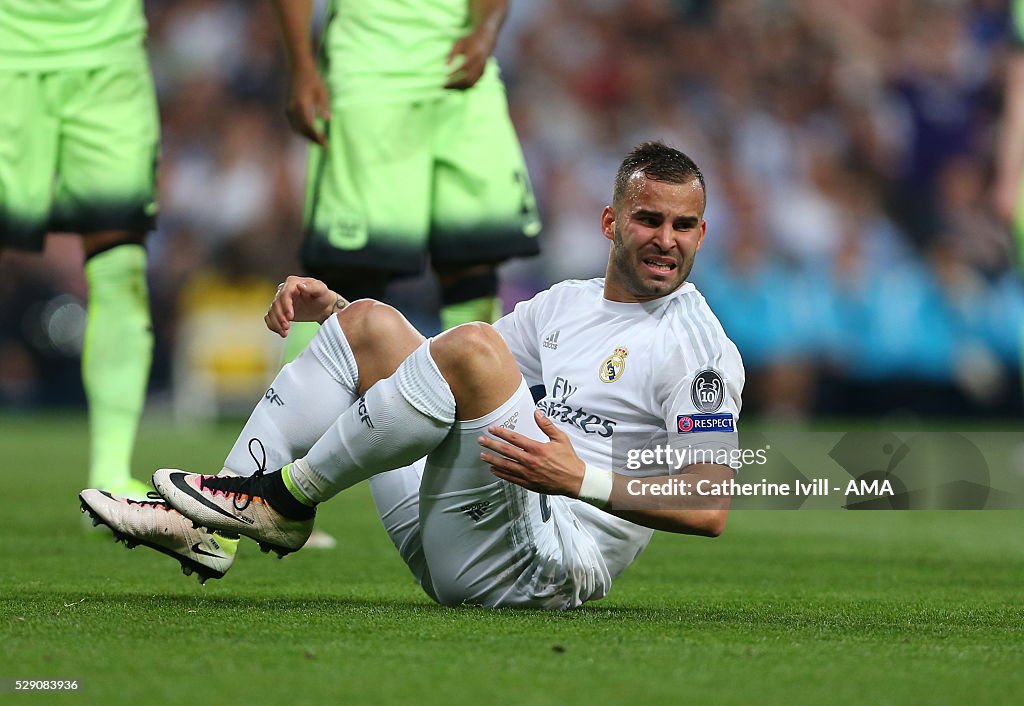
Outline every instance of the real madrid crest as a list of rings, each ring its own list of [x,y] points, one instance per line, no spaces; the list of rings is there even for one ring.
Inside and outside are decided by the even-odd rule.
[[[629,355],[628,350],[624,347],[617,347],[611,356],[605,359],[599,370],[599,377],[602,382],[609,383],[615,382],[623,375],[625,367],[625,359]]]

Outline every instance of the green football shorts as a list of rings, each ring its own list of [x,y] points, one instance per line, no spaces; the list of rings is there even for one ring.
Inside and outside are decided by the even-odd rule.
[[[540,224],[535,201],[516,134],[510,120],[504,88],[496,82],[466,91],[445,91],[439,98],[401,103],[349,103],[333,106],[327,148],[312,147],[308,166],[302,263],[311,272],[321,272],[335,267],[383,270],[397,275],[421,273],[428,254],[435,266],[486,263],[537,253]]]
[[[152,228],[156,212],[155,176],[159,136],[158,110],[148,63],[144,60],[90,68],[40,72],[0,71],[0,92],[5,106],[0,111],[0,247],[40,250],[48,231],[86,233],[113,230],[147,231]]]

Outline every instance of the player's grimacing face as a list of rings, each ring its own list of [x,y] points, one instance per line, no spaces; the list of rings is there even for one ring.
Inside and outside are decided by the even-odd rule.
[[[612,243],[606,277],[606,293],[609,298],[618,301],[644,301],[664,296],[676,290],[685,282],[704,237],[706,224],[703,218],[704,193],[696,176],[684,185],[648,179],[641,171],[631,177],[621,204],[617,207],[606,207],[602,215],[602,230]]]

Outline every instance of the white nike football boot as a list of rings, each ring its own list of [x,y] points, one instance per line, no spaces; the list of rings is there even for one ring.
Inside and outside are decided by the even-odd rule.
[[[201,585],[209,578],[221,579],[234,562],[239,538],[212,533],[201,528],[195,528],[192,522],[171,507],[155,493],[150,492],[147,500],[138,500],[116,496],[104,490],[86,489],[79,494],[82,511],[92,518],[94,525],[106,525],[113,533],[115,541],[122,542],[129,548],[141,545],[154,549],[179,561],[186,576],[195,573]]]
[[[303,506],[303,517],[296,518],[284,516],[268,502],[264,474],[260,470],[253,476],[244,477],[231,475],[202,475],[174,469],[160,469],[153,475],[153,485],[172,507],[199,526],[221,531],[240,534],[254,539],[264,552],[274,551],[281,557],[302,548],[312,532],[316,508]]]

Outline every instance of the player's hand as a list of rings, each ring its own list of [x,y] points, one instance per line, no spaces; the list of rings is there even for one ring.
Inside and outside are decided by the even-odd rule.
[[[480,453],[480,458],[491,466],[492,473],[499,478],[540,493],[578,497],[585,471],[585,464],[576,453],[567,435],[563,432],[541,411],[536,410],[534,414],[539,427],[549,439],[548,443],[536,441],[525,436],[497,425],[488,426],[488,432],[496,438],[481,435],[477,441],[486,450]]]
[[[314,278],[290,276],[283,283],[279,284],[274,298],[264,319],[268,328],[282,337],[286,337],[292,321],[323,323],[331,314],[343,308],[348,302],[327,287],[326,283]]]
[[[452,67],[448,75],[444,87],[448,89],[464,90],[472,87],[480,78],[486,66],[487,61],[494,49],[496,37],[491,36],[491,33],[481,29],[456,41],[448,55],[446,64]]]
[[[296,133],[324,147],[327,143],[327,135],[318,121],[329,121],[330,117],[329,92],[319,72],[311,68],[304,70],[293,72],[286,114],[290,125]]]

